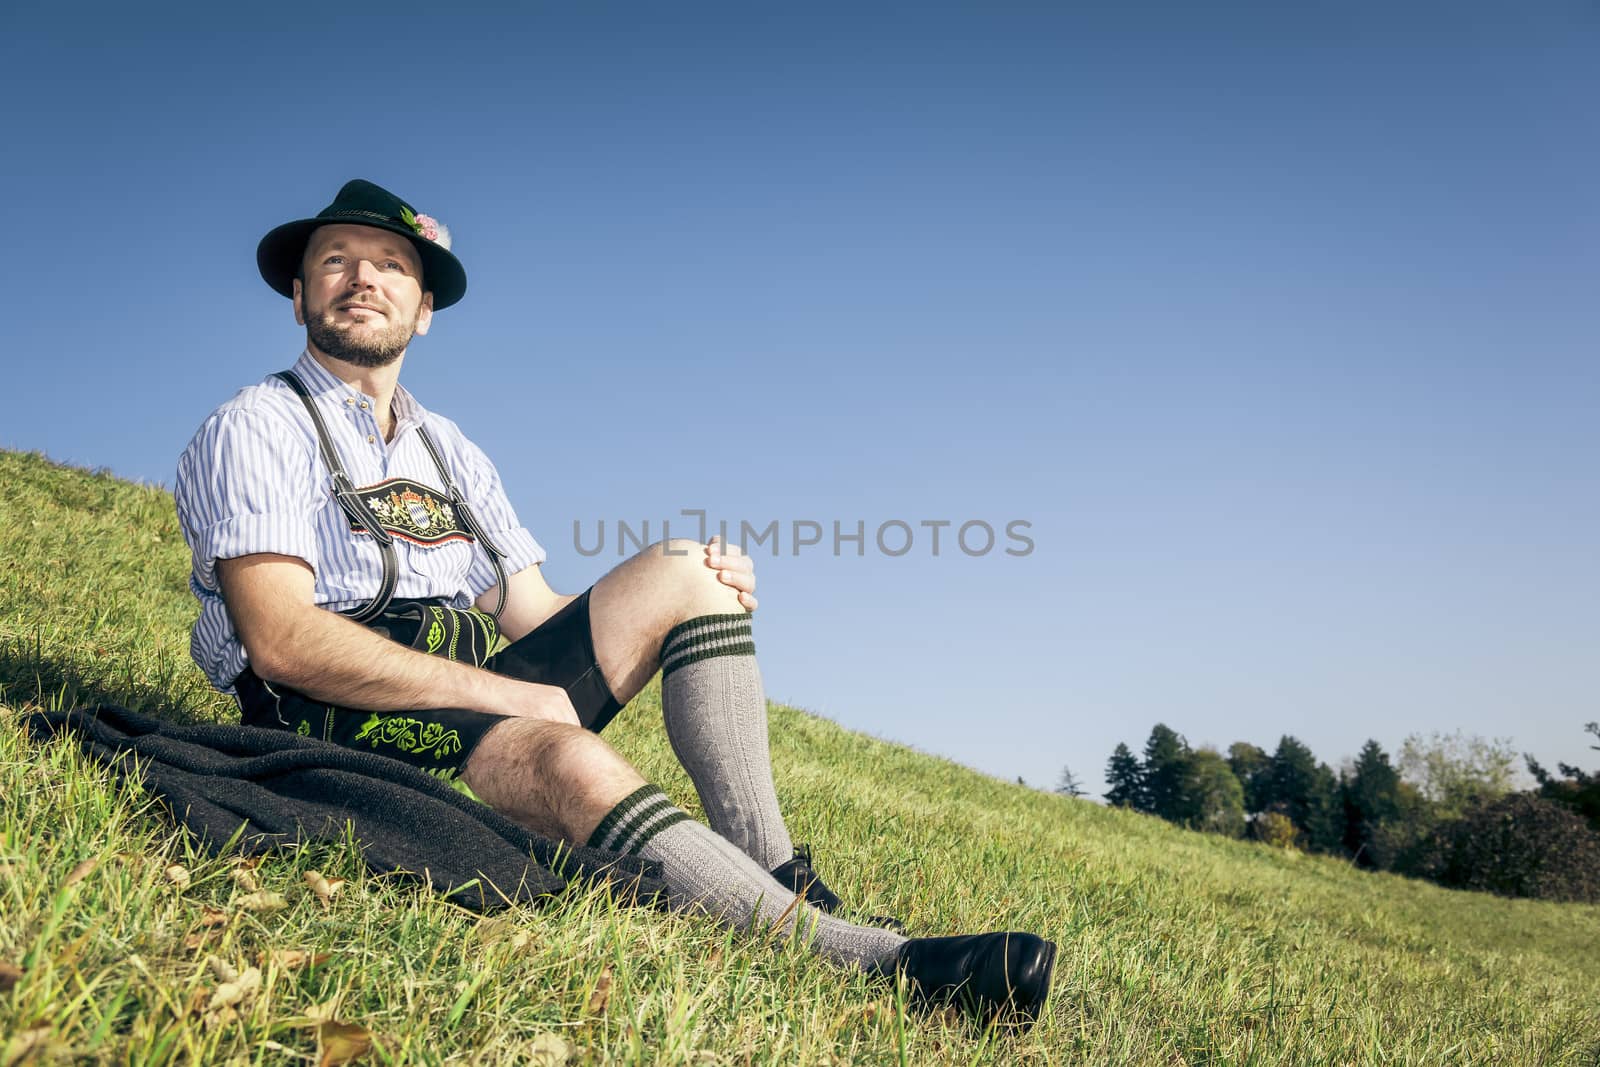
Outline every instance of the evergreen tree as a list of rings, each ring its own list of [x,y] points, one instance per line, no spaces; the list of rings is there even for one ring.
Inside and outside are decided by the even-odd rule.
[[[1313,851],[1335,852],[1339,850],[1344,828],[1343,810],[1336,777],[1326,764],[1318,764],[1311,750],[1296,738],[1284,734],[1272,758],[1265,808],[1283,813],[1302,834],[1307,848]]]
[[[1387,858],[1380,843],[1381,828],[1396,821],[1401,816],[1400,776],[1376,740],[1368,740],[1355,761],[1349,776],[1342,784],[1345,821],[1343,845],[1360,865],[1371,867],[1388,867]]]
[[[1336,854],[1341,851],[1345,825],[1344,812],[1337,776],[1326,763],[1317,766],[1313,774],[1310,791],[1306,799],[1305,830],[1308,848],[1312,851]]]
[[[1068,765],[1064,766],[1055,791],[1060,794],[1075,798],[1079,798],[1086,795],[1081,782]]]
[[[1104,797],[1109,805],[1143,811],[1148,810],[1144,799],[1145,795],[1142,769],[1138,760],[1125,743],[1119,743],[1108,761],[1106,778],[1109,788]]]
[[[1169,821],[1187,825],[1195,815],[1187,781],[1190,771],[1190,749],[1183,737],[1165,725],[1158,723],[1152,730],[1144,750],[1143,771],[1147,810]]]
[[[1305,831],[1309,797],[1313,794],[1317,768],[1316,759],[1310,749],[1297,739],[1289,735],[1283,735],[1272,757],[1258,799],[1261,810],[1278,810],[1288,817],[1298,830]]]

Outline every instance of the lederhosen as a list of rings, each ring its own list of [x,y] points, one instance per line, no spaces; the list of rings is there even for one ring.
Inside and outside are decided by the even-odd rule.
[[[505,553],[484,533],[443,459],[442,453],[425,424],[416,429],[442,480],[449,504],[437,501],[427,487],[397,479],[360,490],[352,484],[321,415],[305,386],[291,370],[275,374],[295,392],[311,415],[323,460],[330,471],[334,496],[350,523],[353,536],[368,535],[379,545],[384,567],[378,594],[370,603],[339,612],[388,638],[428,654],[441,656],[530,682],[565,688],[584,727],[599,732],[621,710],[596,662],[589,619],[588,590],[528,634],[500,649],[498,620],[506,599]],[[390,756],[445,778],[454,778],[480,740],[505,716],[452,708],[378,712],[327,704],[281,685],[262,680],[248,667],[233,681],[245,725],[283,729]],[[499,592],[493,613],[452,607],[442,599],[393,599],[398,573],[395,535],[415,538],[420,531],[408,509],[418,507],[429,519],[426,536],[436,541],[448,536],[476,542],[487,553],[495,572]]]

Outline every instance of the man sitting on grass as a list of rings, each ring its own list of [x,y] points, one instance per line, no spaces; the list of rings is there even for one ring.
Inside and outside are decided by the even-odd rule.
[[[441,224],[374,184],[356,179],[318,216],[278,226],[260,241],[256,261],[267,284],[290,300],[307,342],[293,369],[244,389],[207,418],[178,462],[176,496],[180,522],[193,555],[191,586],[201,605],[191,652],[215,686],[236,696],[246,725],[283,729],[390,756],[463,784],[480,800],[545,837],[646,857],[661,864],[670,903],[742,927],[793,924],[811,950],[874,974],[905,974],[924,998],[960,1000],[982,1016],[1006,1009],[1031,1019],[1047,998],[1055,945],[1025,932],[909,940],[891,929],[850,923],[832,914],[840,904],[794,847],[776,797],[770,764],[764,696],[748,619],[755,606],[753,565],[732,546],[671,540],[644,550],[576,596],[553,593],[540,572],[546,553],[517,519],[491,461],[449,420],[424,409],[397,381],[410,341],[466,292],[466,275]],[[598,735],[659,669],[665,729],[703,804],[709,827],[689,818]]]

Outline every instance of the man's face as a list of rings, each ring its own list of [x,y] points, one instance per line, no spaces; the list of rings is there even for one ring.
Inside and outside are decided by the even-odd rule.
[[[388,231],[360,225],[335,224],[320,227],[311,234],[302,263],[302,276],[292,283],[296,321],[306,326],[309,340],[325,355],[360,367],[380,367],[394,362],[403,354],[413,335],[426,333],[432,317],[432,294],[421,289],[421,260],[410,240]]]

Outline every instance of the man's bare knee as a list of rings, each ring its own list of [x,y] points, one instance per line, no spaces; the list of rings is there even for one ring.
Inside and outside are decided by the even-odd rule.
[[[575,725],[520,718],[499,722],[479,744],[463,769],[462,779],[485,802],[508,817],[548,837],[582,844],[607,812],[624,797],[644,783],[642,776],[601,738]]]
[[[591,624],[597,658],[615,697],[624,704],[638,692],[660,666],[658,657],[663,639],[674,626],[700,616],[715,614],[747,614],[735,589],[719,581],[716,570],[706,565],[705,545],[687,539],[673,539],[655,543],[619,565],[594,585],[590,601]]]
[[[676,623],[701,614],[743,612],[744,608],[739,604],[737,591],[719,581],[715,570],[706,565],[705,546],[687,539],[671,539],[649,547],[645,552],[658,557],[656,572],[675,609],[670,612],[669,623]]]

